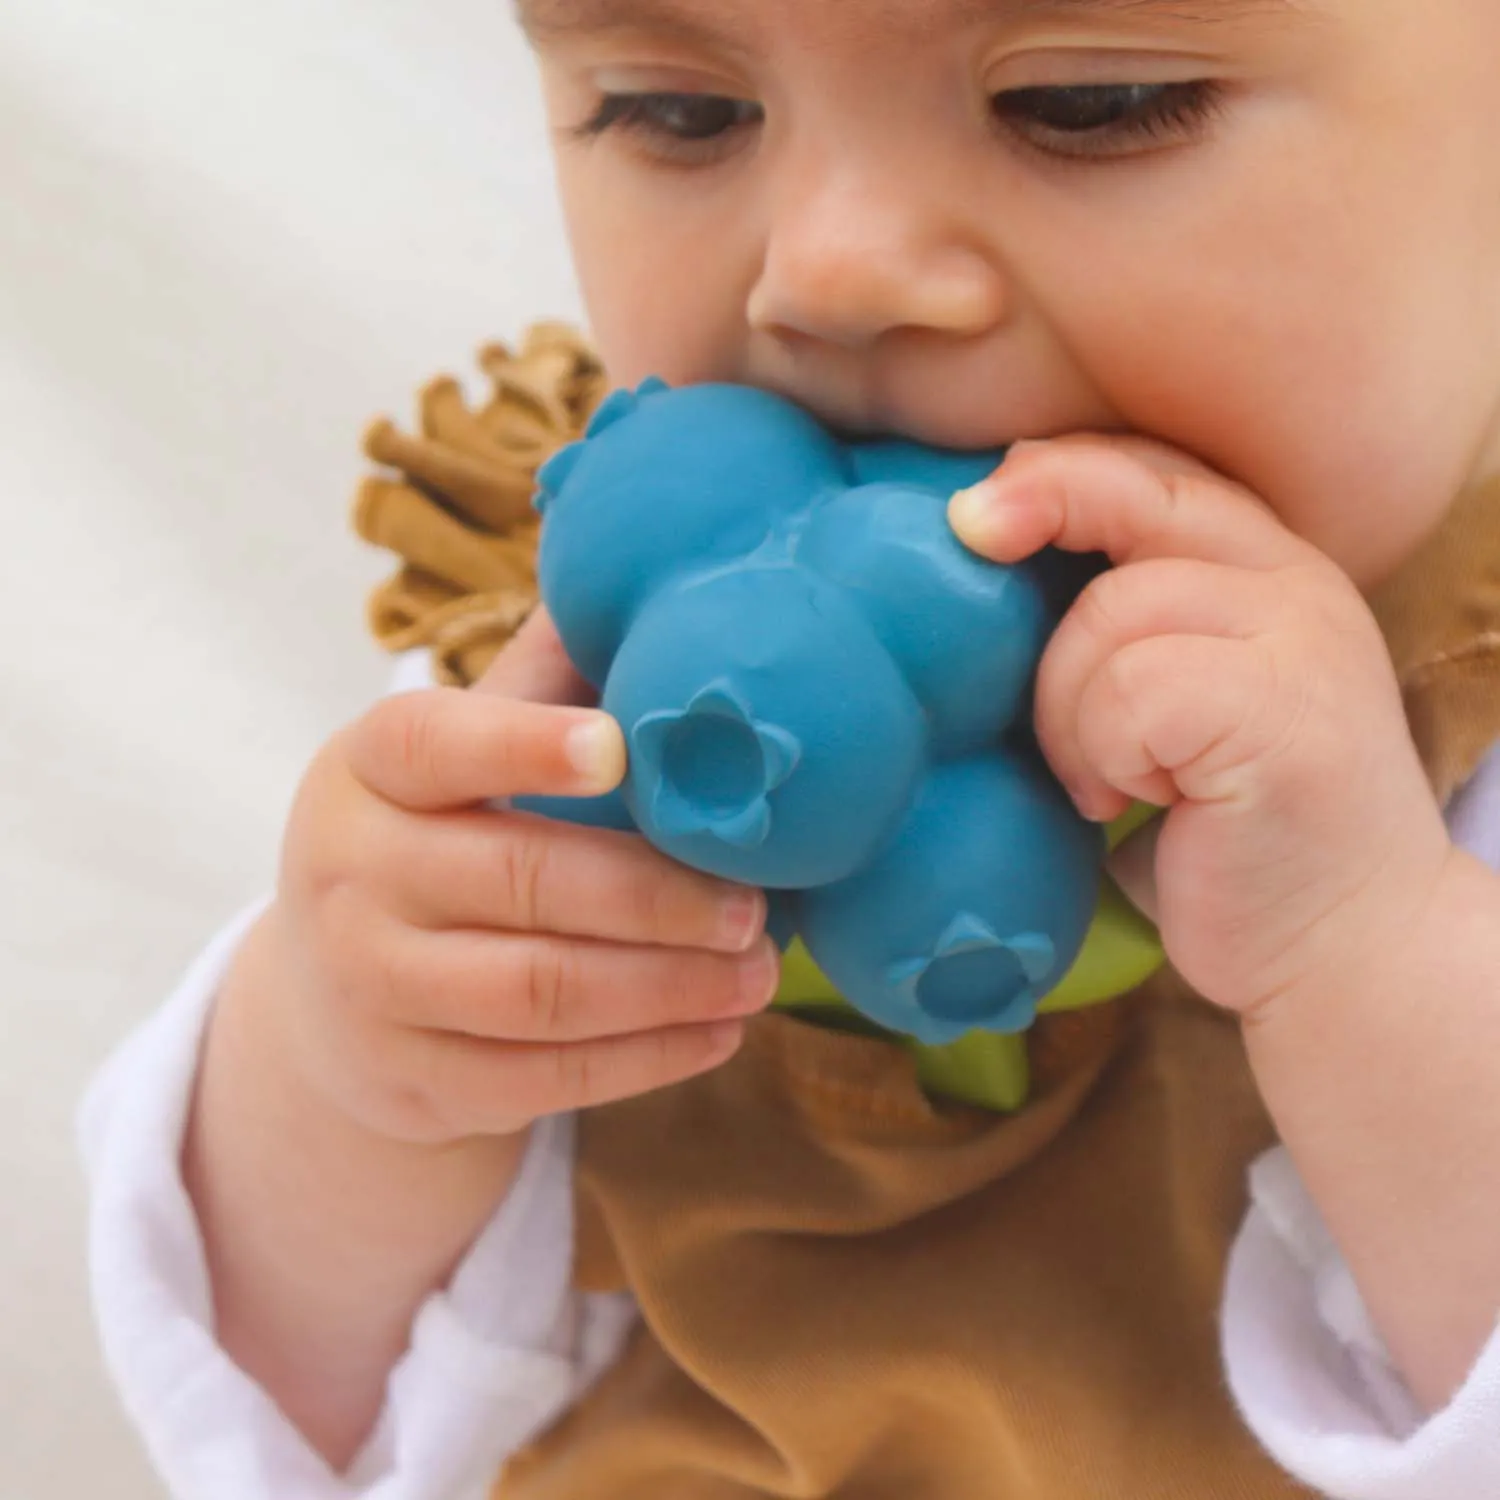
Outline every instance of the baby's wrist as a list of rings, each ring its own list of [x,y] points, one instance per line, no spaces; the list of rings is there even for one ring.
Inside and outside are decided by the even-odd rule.
[[[338,1467],[353,1457],[378,1412],[390,1371],[408,1344],[412,1321],[425,1299],[443,1287],[507,1195],[524,1159],[528,1135],[470,1139],[446,1146],[405,1142],[369,1128],[312,1078],[276,1014],[295,998],[275,989],[284,981],[276,950],[275,917],[271,915],[246,943],[211,1020],[182,1151],[182,1174],[199,1222],[214,1300],[216,1336],[232,1358],[271,1394],[318,1450]]]

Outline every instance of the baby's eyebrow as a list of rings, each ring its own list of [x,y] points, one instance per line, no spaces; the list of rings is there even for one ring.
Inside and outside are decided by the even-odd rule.
[[[1258,19],[1291,18],[1311,8],[1306,0],[918,0],[924,26],[931,26],[935,9],[945,8],[950,21],[962,24],[1005,16],[1090,13],[1164,23],[1203,25]],[[677,0],[514,0],[518,20],[531,36],[539,38],[568,33],[648,28],[696,39],[715,39],[719,32],[701,6]],[[879,24],[877,0],[856,0],[860,23],[866,29]],[[912,0],[884,0],[893,25],[910,19]],[[737,20],[745,14],[744,8],[736,6]]]

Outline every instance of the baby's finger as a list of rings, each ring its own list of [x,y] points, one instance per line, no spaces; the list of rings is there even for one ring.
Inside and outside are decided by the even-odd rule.
[[[464,811],[417,820],[386,809],[387,826],[372,844],[367,866],[407,921],[432,929],[495,928],[660,946],[743,952],[765,927],[765,898],[759,890],[718,880],[666,858],[637,835],[572,825],[520,813]]]
[[[588,682],[577,672],[566,653],[555,626],[546,609],[538,605],[471,690],[476,693],[521,699],[534,702],[577,706],[592,705],[598,696]]]
[[[1019,444],[993,476],[953,498],[949,519],[960,538],[976,553],[1001,563],[1017,562],[1050,544],[1074,553],[1103,552],[1117,565],[1149,558],[1182,557],[1267,569],[1303,561],[1313,548],[1287,530],[1265,505],[1242,488],[1216,476],[1175,463],[1152,462],[1142,449],[1098,439]]]
[[[1078,726],[1083,689],[1121,650],[1138,641],[1163,636],[1213,636],[1247,640],[1280,624],[1286,609],[1284,588],[1272,574],[1177,558],[1146,561],[1100,575],[1087,586],[1050,640],[1039,667],[1035,696],[1034,723],[1038,741],[1055,774],[1089,810],[1105,805],[1090,794],[1100,789],[1080,741]]]
[[[764,938],[742,956],[530,936],[472,932],[434,933],[399,927],[347,964],[347,976],[373,1010],[398,1023],[495,1040],[547,1043],[573,1042],[748,1016],[765,1008],[775,994],[780,959],[772,942]]]
[[[619,784],[625,772],[626,754],[622,733],[613,719],[600,711],[530,703],[455,689],[441,688],[384,699],[347,732],[346,753],[353,775],[378,796],[414,812],[450,809],[517,795],[589,796],[603,794]]]
[[[1287,694],[1274,650],[1266,640],[1184,635],[1146,638],[1123,647],[1084,687],[1079,708],[1078,741],[1091,785],[1106,789],[1096,794],[1099,812],[1112,817],[1133,799],[1169,806],[1182,797],[1197,803],[1250,801],[1260,792],[1267,752],[1285,739],[1300,710],[1299,694]]]
[[[399,1127],[412,1138],[442,1140],[475,1135],[513,1133],[540,1118],[603,1105],[668,1087],[722,1065],[737,1051],[744,1038],[744,1021],[728,1020],[706,1025],[673,1028],[574,1044],[532,1046],[488,1041],[441,1032],[402,1034],[400,1097],[404,1115]]]

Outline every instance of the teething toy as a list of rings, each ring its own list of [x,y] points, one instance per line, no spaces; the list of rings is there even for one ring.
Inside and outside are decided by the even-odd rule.
[[[782,946],[796,934],[841,995],[881,1026],[939,1045],[976,1030],[1023,1031],[1079,955],[1099,901],[1105,833],[1079,816],[1042,761],[1029,730],[1031,684],[1045,640],[1096,563],[1050,552],[1008,568],[973,556],[953,536],[945,515],[951,494],[989,474],[1003,455],[952,453],[900,442],[843,443],[793,405],[757,389],[708,385],[675,390],[651,380],[604,402],[583,439],[557,454],[539,473],[540,587],[567,651],[626,733],[630,769],[619,793],[596,800],[531,799],[519,805],[553,816],[637,830],[669,856],[716,875],[766,888]]]

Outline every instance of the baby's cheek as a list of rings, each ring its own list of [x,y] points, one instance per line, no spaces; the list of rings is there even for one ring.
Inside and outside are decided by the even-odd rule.
[[[631,387],[654,375],[677,387],[712,381],[734,382],[743,379],[742,345],[731,319],[726,319],[723,304],[711,302],[700,293],[673,291],[673,282],[681,279],[666,262],[637,275],[606,257],[597,265],[580,269],[591,333],[613,385]]]

